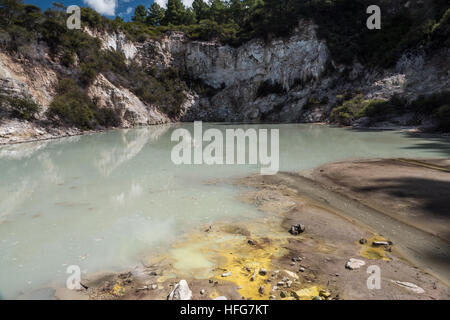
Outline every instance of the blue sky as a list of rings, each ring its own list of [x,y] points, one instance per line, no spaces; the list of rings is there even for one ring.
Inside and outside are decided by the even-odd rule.
[[[33,4],[38,6],[44,9],[48,8],[52,6],[52,2],[57,2],[62,3],[67,6],[72,5],[86,6],[90,7],[94,9],[101,14],[105,16],[110,17],[120,16],[125,20],[129,20],[133,14],[134,9],[137,5],[142,4],[148,7],[155,1],[164,7],[167,0],[26,0],[23,2]],[[190,6],[193,0],[182,0],[184,4]]]

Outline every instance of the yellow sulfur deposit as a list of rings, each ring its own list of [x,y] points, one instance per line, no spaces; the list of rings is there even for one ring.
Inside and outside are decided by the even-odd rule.
[[[381,259],[386,261],[390,261],[390,259],[386,256],[386,252],[384,247],[382,246],[373,246],[373,242],[376,241],[386,241],[388,240],[383,237],[378,235],[376,235],[366,240],[368,242],[362,245],[363,247],[360,252],[361,256],[362,256],[368,259],[376,260]]]
[[[295,291],[294,292],[294,296],[299,300],[311,300],[315,297],[320,295],[320,288],[317,286],[312,286],[307,288],[306,288]]]

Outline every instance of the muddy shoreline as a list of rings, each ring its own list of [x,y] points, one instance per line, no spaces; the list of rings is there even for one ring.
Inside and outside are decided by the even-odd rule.
[[[140,126],[107,128],[83,131],[77,128],[65,127],[56,127],[52,125],[43,125],[39,123],[18,121],[14,120],[0,120],[0,146],[18,144],[41,141],[53,140],[67,137],[80,136],[117,130],[130,129],[137,129],[147,126]],[[406,127],[402,126],[368,127],[360,127],[338,126],[341,128],[345,128],[358,130],[379,131],[392,131],[407,132],[425,136],[436,137],[449,137],[450,133],[434,132],[427,132],[422,130],[417,126]],[[160,123],[147,125],[149,126],[162,125],[175,125],[182,122],[174,122]],[[307,123],[308,124],[327,125],[334,126],[323,122]],[[245,123],[232,123],[235,124],[247,124]],[[251,125],[256,123],[247,123]]]
[[[379,183],[382,188],[378,192],[389,190],[375,178],[388,172],[392,178],[406,173],[450,183],[450,173],[446,172],[450,160],[431,160],[419,163],[376,159],[340,162],[299,173],[280,173],[274,176],[253,176],[232,180],[233,184],[247,187],[246,191],[239,196],[239,200],[257,207],[261,212],[261,218],[246,222],[224,222],[200,226],[194,231],[181,237],[166,254],[149,257],[133,270],[117,273],[101,273],[82,278],[83,289],[77,291],[59,288],[53,295],[58,299],[165,299],[181,279],[186,280],[192,293],[192,299],[201,300],[222,297],[229,299],[333,300],[348,299],[450,299],[448,280],[449,242],[429,231],[434,227],[436,232],[449,227],[448,220],[433,224],[421,224],[417,213],[422,210],[426,221],[435,218],[424,207],[408,198],[391,192],[390,197],[372,194],[366,195],[361,191],[346,189],[347,184]],[[399,219],[381,211],[380,201],[388,206],[403,205],[406,213],[411,213],[410,221]],[[381,272],[381,289],[367,288],[368,266],[377,266]],[[417,190],[440,202],[441,194],[425,187]],[[289,233],[291,225],[304,224],[305,231],[297,235]],[[347,265],[350,259],[363,261],[364,265],[351,271]],[[340,180],[328,181],[335,173],[346,174]],[[382,227],[387,222],[394,224],[394,231]],[[363,175],[365,169],[373,175]],[[382,214],[384,219],[378,218],[375,214]]]

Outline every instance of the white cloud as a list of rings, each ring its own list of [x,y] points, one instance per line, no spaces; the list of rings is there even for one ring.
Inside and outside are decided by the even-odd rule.
[[[115,11],[117,6],[117,0],[83,0],[84,3],[95,10],[99,13],[104,15],[113,16],[115,15]]]
[[[167,0],[155,0],[156,4],[157,3],[164,8],[167,8]],[[183,4],[187,7],[191,7],[193,2],[193,0],[182,0]]]
[[[126,11],[126,14],[130,14],[133,10],[133,8],[132,7],[128,7]]]

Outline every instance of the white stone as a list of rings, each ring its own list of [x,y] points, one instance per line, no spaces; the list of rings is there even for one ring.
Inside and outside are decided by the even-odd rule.
[[[420,294],[424,293],[425,291],[424,289],[412,283],[408,282],[395,281],[391,280],[391,281],[400,286],[415,293]]]
[[[167,298],[167,300],[191,300],[192,298],[192,291],[190,290],[186,280],[181,280],[180,282],[176,284],[174,288]]]
[[[346,268],[351,270],[358,269],[366,264],[365,263],[365,262],[361,260],[352,258],[350,258],[348,262],[346,264]]]

